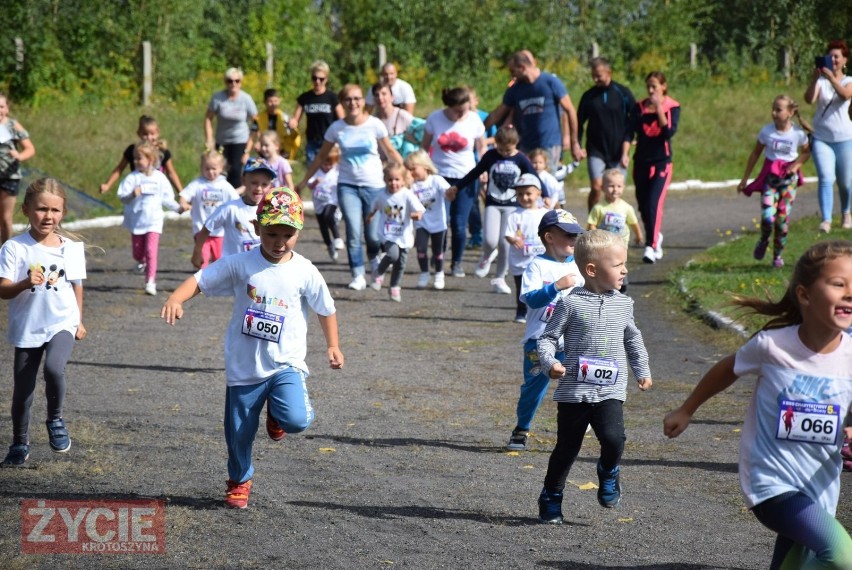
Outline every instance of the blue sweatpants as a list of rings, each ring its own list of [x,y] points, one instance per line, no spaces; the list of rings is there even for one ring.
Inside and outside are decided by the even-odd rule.
[[[306,374],[302,371],[292,367],[288,367],[257,384],[245,386],[227,386],[224,421],[225,436],[228,452],[228,469],[229,477],[232,481],[241,483],[251,479],[254,469],[251,461],[253,444],[259,425],[259,416],[268,398],[269,410],[282,429],[289,433],[298,433],[308,429],[314,418],[314,411],[311,405],[305,382]]]
[[[535,415],[548,390],[550,378],[542,371],[537,350],[535,339],[530,339],[523,345],[523,367],[524,381],[520,388],[520,395],[517,406],[517,427],[523,430],[528,430]],[[557,352],[554,357],[561,361],[563,357],[563,352]]]

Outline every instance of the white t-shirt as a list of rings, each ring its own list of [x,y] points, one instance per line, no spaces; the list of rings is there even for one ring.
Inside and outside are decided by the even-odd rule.
[[[446,178],[462,178],[477,165],[474,154],[476,140],[484,136],[485,130],[483,122],[475,112],[467,112],[463,118],[456,122],[450,121],[445,115],[443,110],[437,110],[430,114],[425,123],[425,132],[432,134],[431,151],[431,157],[440,175]]]
[[[264,258],[259,247],[250,251],[222,258],[194,275],[200,290],[207,296],[233,296],[234,300],[231,319],[226,332],[224,354],[228,386],[249,385],[260,383],[286,366],[291,366],[307,373],[306,356],[307,308],[322,316],[329,316],[335,313],[334,303],[323,277],[311,262],[296,252],[287,263],[272,264]]]
[[[509,269],[512,275],[522,275],[533,258],[546,252],[538,233],[538,226],[547,209],[543,208],[526,209],[519,207],[508,215],[504,237],[520,237],[523,241],[523,248],[518,248],[513,245],[509,245]]]
[[[788,491],[801,491],[829,512],[834,515],[838,499],[841,468],[840,448],[844,439],[842,428],[852,397],[852,339],[844,333],[838,348],[830,354],[815,354],[803,344],[798,335],[799,325],[759,332],[735,354],[734,373],[738,376],[752,374],[757,376],[757,381],[745,419],[740,446],[739,470],[741,487],[749,508]],[[812,440],[824,438],[823,443]]]
[[[180,210],[180,206],[175,200],[174,194],[171,184],[163,173],[154,169],[149,176],[139,171],[134,171],[123,180],[118,190],[118,197],[124,204],[124,219],[123,226],[129,230],[134,235],[143,235],[150,232],[162,233],[164,217],[163,212],[164,207],[176,212]],[[137,187],[142,187],[142,193],[136,197],[134,193]]]
[[[338,168],[336,165],[326,172],[320,168],[308,182],[309,186],[313,185],[312,192],[312,199],[315,211],[317,215],[322,214],[326,207],[330,205],[338,206],[337,190],[339,174]]]
[[[840,142],[852,140],[852,121],[849,116],[850,99],[842,100],[837,94],[834,88],[826,77],[820,77],[817,81],[819,92],[816,103],[816,108],[813,118],[814,137],[825,142]],[[852,77],[845,76],[840,81],[841,85],[845,86],[852,82]]]
[[[786,162],[793,162],[798,156],[798,148],[808,143],[808,135],[802,128],[797,125],[793,124],[789,130],[785,131],[778,131],[773,123],[769,123],[762,128],[758,136],[758,142],[765,146],[764,151],[766,158],[772,161],[779,160]]]
[[[565,202],[564,187],[563,183],[558,181],[550,172],[545,170],[536,173],[538,176],[543,186],[543,195],[545,187],[551,201],[551,208],[555,207],[555,204]]]
[[[424,212],[424,207],[412,191],[408,188],[404,188],[393,194],[385,191],[378,196],[374,202],[371,210],[375,210],[380,217],[380,231],[381,241],[394,243],[405,249],[411,248],[414,244],[414,236],[413,221],[411,217],[412,212]]]
[[[448,227],[445,194],[450,184],[442,177],[438,175],[429,175],[424,181],[415,181],[412,186],[412,190],[425,209],[423,217],[414,222],[415,229],[423,228],[431,234],[446,231]]]
[[[557,261],[546,255],[539,255],[532,259],[523,273],[519,298],[523,302],[527,303],[527,295],[539,290],[568,274],[575,275],[575,286],[582,286],[585,282],[573,257],[563,261]],[[531,339],[538,339],[545,329],[557,302],[571,291],[574,287],[557,291],[556,297],[548,304],[539,308],[528,307],[526,318],[527,322],[522,344]]]
[[[378,140],[388,138],[388,131],[382,122],[376,117],[368,116],[364,123],[357,125],[349,125],[342,119],[334,122],[325,133],[325,140],[339,145],[341,153],[341,160],[339,164],[339,183],[376,188],[384,186],[382,164],[378,151]]]
[[[29,348],[40,347],[53,338],[59,332],[68,331],[75,336],[80,322],[80,314],[72,284],[80,284],[86,277],[85,257],[83,243],[63,239],[60,247],[48,247],[37,243],[28,231],[9,239],[0,249],[0,277],[16,283],[27,278],[32,266],[37,266],[43,270],[45,282],[22,292],[9,301],[8,309],[9,319],[7,337],[10,343],[19,348]]]
[[[391,92],[393,96],[393,104],[396,106],[412,103],[416,103],[416,100],[413,88],[409,83],[401,79],[397,78],[393,85],[391,87]],[[375,102],[373,97],[372,90],[368,90],[365,101],[367,105],[374,106]]]
[[[223,230],[222,256],[226,256],[250,250],[257,247],[261,241],[255,232],[252,221],[257,219],[257,205],[247,204],[241,197],[220,205],[205,221],[204,225],[212,235],[218,231]]]
[[[196,234],[204,227],[204,223],[221,204],[228,201],[239,199],[239,195],[225,177],[221,175],[211,181],[202,176],[197,178],[188,184],[180,193],[180,197],[191,203],[191,216],[193,227],[193,233]],[[209,234],[213,237],[221,237],[225,231],[222,227]]]

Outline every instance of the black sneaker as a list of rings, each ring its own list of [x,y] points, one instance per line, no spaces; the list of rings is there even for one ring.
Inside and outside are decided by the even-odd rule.
[[[509,441],[506,446],[508,450],[527,450],[528,431],[517,428],[512,433]]]
[[[63,420],[61,419],[46,421],[49,438],[49,443],[52,450],[58,453],[65,453],[71,448],[71,441],[67,430]]]
[[[15,444],[9,447],[9,452],[1,464],[5,467],[15,467],[22,466],[28,459],[30,446],[26,444]]]
[[[612,471],[604,471],[599,461],[597,467],[597,472],[599,480],[599,487],[597,493],[597,497],[601,506],[608,508],[614,508],[620,503],[622,490],[620,483],[620,469],[618,465]]]
[[[563,493],[552,493],[543,488],[538,500],[539,512],[539,522],[546,524],[563,524],[563,516],[561,508],[563,497]]]

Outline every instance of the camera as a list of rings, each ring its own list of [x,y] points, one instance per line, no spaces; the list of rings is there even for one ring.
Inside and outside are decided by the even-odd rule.
[[[818,68],[826,68],[831,71],[833,71],[833,66],[832,57],[829,55],[820,55],[815,57],[815,66]]]

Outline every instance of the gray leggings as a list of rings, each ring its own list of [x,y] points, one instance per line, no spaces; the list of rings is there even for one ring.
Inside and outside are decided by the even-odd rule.
[[[389,267],[392,267],[390,287],[399,287],[402,279],[407,261],[408,250],[393,242],[384,242],[385,254],[378,266],[377,271],[378,275],[383,275]]]
[[[43,355],[45,355],[44,375],[47,404],[47,421],[61,419],[66,388],[65,368],[74,347],[74,337],[69,331],[61,331],[41,347],[27,348],[15,348],[14,359],[14,383],[11,412],[13,425],[13,444],[29,444],[28,429],[31,417],[31,408],[35,392],[38,370]]]
[[[517,204],[503,206],[491,205],[486,205],[483,223],[483,234],[482,259],[487,259],[496,248],[498,252],[496,260],[496,266],[495,277],[504,278],[508,271],[509,242],[504,238],[509,214],[517,210]]]

